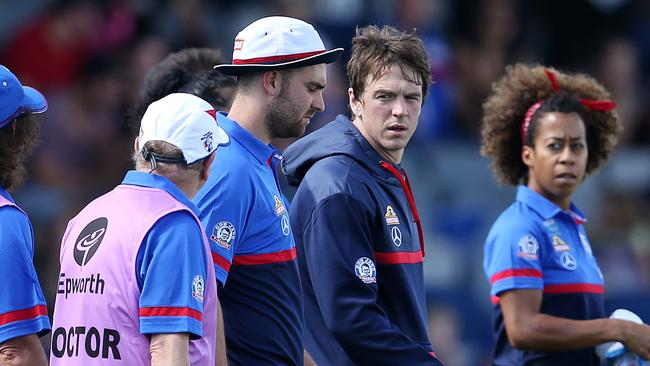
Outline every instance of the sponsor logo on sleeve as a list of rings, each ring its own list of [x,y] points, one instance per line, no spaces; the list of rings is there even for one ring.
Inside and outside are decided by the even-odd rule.
[[[539,260],[539,246],[536,238],[529,234],[523,236],[518,242],[518,247],[519,249],[518,256],[524,258],[534,260]]]
[[[386,206],[386,211],[384,215],[385,219],[387,225],[399,225],[400,223],[399,219],[397,215],[391,205]]]
[[[193,278],[192,283],[192,295],[197,301],[201,303],[203,302],[204,288],[204,280],[202,276],[201,275],[197,275]]]
[[[212,231],[210,238],[213,241],[219,246],[227,250],[230,250],[236,235],[236,230],[233,224],[228,221],[219,221],[215,226]]]
[[[355,274],[365,283],[376,283],[376,269],[375,265],[373,261],[367,257],[360,257],[355,264]]]

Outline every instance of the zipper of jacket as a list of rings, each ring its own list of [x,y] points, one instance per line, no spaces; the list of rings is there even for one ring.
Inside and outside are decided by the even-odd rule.
[[[414,199],[411,187],[405,170],[398,171],[393,165],[385,161],[380,161],[380,166],[387,170],[395,176],[398,180],[401,185],[404,192],[416,223],[421,250],[422,257],[425,257],[424,240],[423,231],[419,215]]]

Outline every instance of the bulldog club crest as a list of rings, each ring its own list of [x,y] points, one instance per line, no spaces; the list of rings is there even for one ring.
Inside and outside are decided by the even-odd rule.
[[[212,231],[210,238],[213,241],[219,246],[227,250],[230,250],[233,242],[236,235],[236,230],[233,224],[227,221],[221,221],[216,224]]]

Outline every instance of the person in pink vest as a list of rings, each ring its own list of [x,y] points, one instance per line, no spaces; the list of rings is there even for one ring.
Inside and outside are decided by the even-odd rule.
[[[32,114],[44,112],[47,108],[47,101],[41,93],[30,87],[23,86],[14,74],[5,67],[0,64],[0,267],[0,277],[4,280],[0,288],[0,365],[19,365],[40,366],[48,364],[39,337],[49,332],[50,328],[46,304],[33,263],[34,247],[34,236],[30,221],[25,212],[18,207],[9,192],[17,189],[21,184],[25,175],[24,162],[28,154],[36,146],[39,126]]]
[[[216,280],[208,243],[198,218],[198,210],[190,200],[207,180],[217,147],[229,143],[228,135],[216,124],[214,107],[203,100],[190,94],[173,93],[151,104],[143,116],[133,155],[135,167],[115,189],[94,200],[69,222],[61,244],[59,282],[53,318],[51,365],[214,365],[216,334]]]

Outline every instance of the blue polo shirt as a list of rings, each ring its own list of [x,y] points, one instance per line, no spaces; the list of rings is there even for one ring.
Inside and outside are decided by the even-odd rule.
[[[282,157],[272,146],[265,144],[225,115],[218,113],[218,123],[231,137],[230,145],[220,148],[216,155],[208,181],[193,199],[201,211],[200,216],[210,243],[218,282],[223,286],[219,296],[223,312],[229,362],[233,365],[301,365],[303,356],[302,329],[302,303],[294,240],[291,231],[287,204],[280,190],[276,172],[277,165]]]
[[[559,352],[544,352],[520,350],[512,347],[508,341],[498,296],[505,291],[521,289],[537,289],[544,292],[540,312],[554,316],[577,320],[587,320],[605,317],[603,277],[591,249],[583,224],[586,220],[581,212],[572,203],[567,213],[546,198],[524,186],[519,186],[515,202],[503,212],[494,224],[487,237],[484,254],[484,269],[491,286],[491,292],[495,315],[494,324],[496,343],[494,358],[494,365],[598,365],[599,361],[593,348],[589,348]]]
[[[0,278],[5,279],[0,287],[0,343],[22,336],[32,334],[45,335],[50,329],[47,307],[33,263],[34,241],[32,227],[26,214],[15,206],[5,205],[0,208]],[[8,201],[15,204],[13,199],[7,191],[0,187],[0,195]]]

